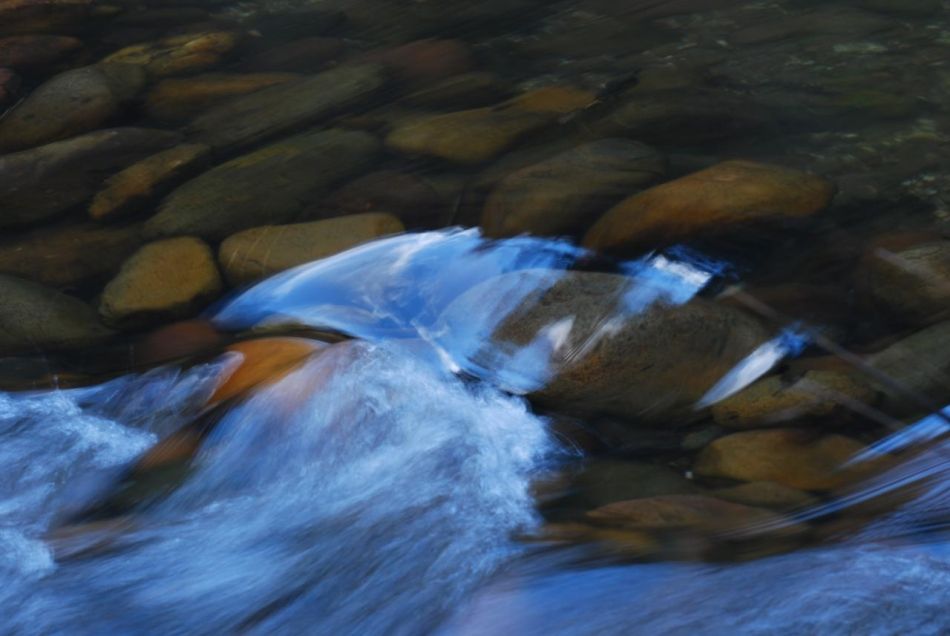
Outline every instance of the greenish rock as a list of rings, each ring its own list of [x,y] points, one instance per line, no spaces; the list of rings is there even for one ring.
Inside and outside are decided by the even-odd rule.
[[[53,77],[38,87],[0,121],[0,151],[16,151],[63,139],[96,129],[113,117],[145,86],[146,77],[143,70],[138,66],[121,64],[103,64],[69,70]]]
[[[321,121],[344,111],[353,112],[365,105],[386,83],[383,67],[373,64],[355,66],[344,66],[302,79],[270,87],[236,99],[212,109],[196,118],[188,128],[188,133],[198,141],[216,148],[246,146]]]
[[[80,300],[39,284],[13,276],[0,274],[0,297],[4,298],[0,306],[0,353],[12,354],[30,351],[45,351],[89,346],[101,342],[113,333],[100,323],[95,311]]]
[[[57,216],[88,199],[109,175],[145,157],[178,144],[182,138],[179,133],[141,128],[115,128],[102,130],[18,152],[0,156],[0,228],[29,224]]]
[[[373,161],[379,150],[379,142],[369,133],[332,129],[304,133],[267,146],[222,164],[178,187],[164,199],[157,214],[146,222],[144,232],[149,239],[179,235],[194,235],[210,240],[221,240],[238,231],[261,225],[293,222],[305,207],[326,195],[334,184],[356,173]]]

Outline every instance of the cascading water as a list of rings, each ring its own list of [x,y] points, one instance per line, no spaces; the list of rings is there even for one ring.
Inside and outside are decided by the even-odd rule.
[[[943,633],[950,566],[942,543],[881,547],[881,540],[902,536],[886,517],[845,543],[737,565],[656,564],[601,567],[577,564],[570,549],[552,556],[516,539],[539,524],[530,485],[568,452],[557,446],[547,424],[517,394],[531,392],[586,350],[656,303],[687,304],[723,269],[714,263],[666,253],[612,266],[629,278],[606,313],[585,327],[569,316],[558,316],[521,349],[485,351],[486,336],[530,296],[555,285],[570,267],[583,266],[589,255],[565,243],[528,238],[488,243],[474,231],[397,236],[279,275],[244,292],[211,314],[220,326],[235,329],[306,326],[356,337],[314,352],[302,366],[225,409],[178,486],[134,513],[65,528],[61,524],[101,495],[134,458],[199,415],[217,386],[241,361],[233,352],[182,371],[168,366],[87,388],[0,395],[0,453],[5,469],[0,480],[0,598],[4,634],[170,633],[489,634],[727,633],[741,627],[748,633],[817,633],[829,625],[867,625],[860,633]],[[780,336],[754,349],[705,399],[714,401],[749,384],[795,347]],[[895,489],[903,473],[914,483],[939,484],[945,462],[921,462],[863,491]],[[767,582],[756,604],[746,603],[751,580]],[[509,282],[489,295],[478,286],[498,275]],[[884,591],[900,613],[878,603]]]

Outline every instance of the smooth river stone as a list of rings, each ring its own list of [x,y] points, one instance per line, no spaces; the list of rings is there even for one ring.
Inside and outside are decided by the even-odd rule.
[[[182,135],[172,132],[139,128],[114,128],[94,132],[23,151],[0,156],[0,228],[29,224],[56,216],[81,203],[93,194],[106,177],[142,158],[180,143]]]
[[[164,77],[205,71],[219,64],[225,56],[237,46],[241,38],[240,34],[228,31],[186,34],[171,36],[158,41],[135,45],[124,48],[104,58],[103,62],[114,62],[141,65],[152,77]]]
[[[71,137],[96,129],[113,117],[145,86],[145,75],[138,66],[119,64],[101,64],[74,69],[56,75],[39,86],[0,120],[0,151],[8,152],[25,149]]]
[[[637,142],[619,139],[606,139],[579,146],[541,162],[516,171],[497,185],[486,203],[481,224],[488,236],[511,236],[526,232],[534,234],[551,236],[576,233],[585,229],[609,206],[643,186],[661,177],[665,169],[665,160],[653,148]]]
[[[198,238],[180,237],[153,242],[142,247],[123,264],[118,274],[107,285],[102,293],[99,310],[104,321],[115,326],[133,328],[163,320],[187,317],[222,292],[222,282],[210,247]]]
[[[74,59],[82,49],[82,42],[75,37],[54,35],[20,35],[0,38],[0,67],[8,67],[24,73],[46,73]]]
[[[583,242],[585,246],[594,249],[611,249],[667,244],[714,232],[722,233],[752,222],[773,221],[811,216],[828,206],[835,192],[834,184],[821,177],[791,169],[748,161],[729,161],[651,188],[622,201],[605,213],[586,234]]]
[[[221,243],[219,254],[219,262],[228,282],[234,286],[251,282],[298,265],[328,257],[379,237],[403,232],[405,228],[398,218],[389,213],[364,213],[305,223],[259,227],[246,230],[231,236]]]
[[[278,84],[282,84],[300,78],[300,75],[291,73],[209,73],[185,78],[167,78],[159,82],[147,93],[145,107],[147,115],[160,121],[177,122],[189,119],[211,108],[238,97],[244,96]]]
[[[179,235],[195,235],[210,240],[221,240],[238,231],[268,223],[285,223],[293,221],[306,205],[324,197],[333,185],[359,171],[374,160],[379,150],[379,142],[371,134],[332,129],[304,133],[264,147],[220,165],[179,186],[164,199],[157,214],[146,223],[145,234],[151,238]]]
[[[384,69],[379,65],[342,66],[341,67],[299,80],[267,88],[216,107],[196,118],[187,130],[197,140],[217,148],[248,145],[328,118],[344,111],[354,111],[366,106],[370,100],[386,83]]]
[[[950,312],[950,240],[939,240],[896,249],[876,248],[864,256],[856,276],[856,282],[873,307],[884,310],[901,322],[916,325],[925,325],[947,317]]]
[[[0,305],[0,354],[5,354],[91,346],[109,337],[112,332],[100,323],[94,310],[80,300],[34,282],[0,273],[0,297],[3,301]]]

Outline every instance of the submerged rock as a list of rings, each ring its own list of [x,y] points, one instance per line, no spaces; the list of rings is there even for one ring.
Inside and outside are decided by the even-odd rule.
[[[93,219],[99,220],[125,214],[153,198],[162,195],[179,182],[196,172],[206,165],[210,148],[200,144],[183,144],[148,157],[138,162],[107,179],[102,190],[97,193],[90,205],[89,214]]]
[[[154,42],[129,46],[107,56],[103,61],[138,65],[144,68],[151,76],[160,77],[201,72],[218,65],[238,44],[241,38],[240,34],[229,31],[194,33],[171,36]]]
[[[250,73],[246,74],[228,73],[212,73],[185,78],[167,78],[158,83],[147,93],[145,106],[148,116],[160,121],[178,122],[187,120],[212,107],[228,102],[228,100],[250,94],[272,86],[300,79],[300,75],[292,73]]]
[[[100,323],[94,310],[80,300],[39,284],[0,273],[0,297],[4,298],[0,306],[0,352],[6,354],[30,351],[42,351],[86,347],[101,342],[113,333]]]
[[[57,75],[40,85],[0,121],[0,150],[8,152],[32,147],[74,136],[97,128],[115,116],[145,86],[145,76],[137,66],[104,64],[74,69]]]
[[[382,64],[394,72],[399,79],[412,83],[423,83],[441,80],[445,78],[472,70],[475,64],[472,53],[463,42],[456,40],[427,39],[408,43],[388,49],[366,53],[366,60]]]
[[[853,374],[843,372],[814,370],[807,373],[793,382],[786,382],[779,376],[770,376],[759,381],[713,406],[712,413],[717,424],[731,428],[750,428],[785,425],[790,421],[802,421],[809,422],[833,417],[837,419],[849,412],[848,406],[852,404],[871,406],[877,400],[877,393],[867,382]]]
[[[649,189],[624,200],[605,213],[583,238],[585,246],[596,249],[606,249],[671,243],[711,232],[720,233],[752,222],[773,221],[808,216],[816,213],[828,206],[835,191],[834,185],[821,177],[786,168],[747,161],[728,161]]]
[[[344,66],[299,80],[270,87],[228,102],[205,113],[194,120],[188,130],[200,141],[217,148],[247,145],[320,121],[345,110],[354,111],[364,106],[387,82],[382,68],[377,65],[357,66]]]
[[[239,285],[254,281],[301,264],[327,257],[376,238],[404,231],[404,226],[395,216],[385,213],[364,213],[305,223],[258,227],[246,230],[233,235],[222,242],[218,257],[222,270],[230,284]]]
[[[847,469],[844,464],[865,447],[859,442],[846,436],[817,434],[797,429],[773,429],[735,433],[715,440],[697,456],[693,469],[698,476],[717,477],[748,481],[771,481],[792,488],[808,491],[827,491],[848,484],[863,472]]]
[[[394,214],[410,228],[431,228],[448,226],[449,202],[427,180],[410,173],[391,170],[379,170],[359,177],[343,185],[320,204],[320,210],[304,212],[304,217],[313,218],[370,212],[386,212]]]
[[[530,270],[498,276],[472,288],[451,304],[441,318],[446,329],[470,333],[476,349],[470,358],[481,369],[500,369],[543,386],[530,395],[540,405],[584,413],[601,413],[621,417],[632,423],[669,426],[696,419],[695,404],[722,376],[766,339],[765,331],[753,318],[733,308],[698,298],[682,305],[644,302],[641,294],[657,294],[650,282],[611,274]]]
[[[211,248],[201,240],[190,237],[180,237],[146,244],[124,263],[116,276],[103,290],[99,308],[100,314],[107,323],[122,327],[136,327],[159,320],[187,317],[221,292],[222,284]]]
[[[891,250],[879,247],[865,257],[857,274],[857,282],[873,306],[884,309],[892,316],[904,323],[924,325],[946,318],[950,309],[950,239],[915,245],[907,248]]]
[[[550,117],[514,109],[479,108],[451,113],[413,117],[397,125],[386,138],[386,143],[392,150],[409,155],[426,155],[461,164],[478,164],[494,158],[529,134],[550,123]]]
[[[88,222],[76,224],[71,222],[50,227],[42,227],[23,233],[15,233],[0,239],[0,272],[19,276],[58,288],[74,287],[92,281],[105,280],[117,271],[122,262],[141,245],[140,226],[104,227]]]
[[[20,72],[35,74],[43,74],[54,70],[58,67],[75,59],[82,47],[82,42],[75,37],[54,35],[19,35],[0,38],[0,66],[14,69]]]
[[[0,156],[0,228],[28,224],[58,215],[90,197],[108,175],[144,157],[177,144],[182,139],[178,133],[138,128],[115,128],[98,131],[24,151]]]
[[[338,38],[313,36],[282,44],[252,56],[242,65],[248,70],[260,72],[288,71],[292,72],[309,73],[317,72],[325,67],[344,52],[346,46],[344,40]]]
[[[805,507],[817,504],[819,502],[818,498],[803,491],[770,481],[758,481],[745,483],[730,487],[715,490],[713,494],[717,497],[725,500],[752,506],[783,509]]]
[[[881,386],[887,408],[903,413],[911,412],[918,413],[930,409],[944,408],[950,400],[950,321],[944,321],[917,332],[868,357],[867,361],[875,368],[897,382],[904,390],[898,390],[891,386]]]
[[[516,171],[496,186],[486,203],[481,225],[489,236],[511,236],[526,232],[541,235],[574,234],[592,224],[599,214],[619,199],[661,176],[665,168],[665,160],[651,147],[636,142],[617,139],[604,139],[580,146],[541,162]]]
[[[146,223],[145,232],[150,237],[193,235],[212,240],[220,240],[237,231],[267,223],[284,223],[293,221],[305,206],[326,194],[331,186],[361,169],[375,158],[379,145],[374,137],[366,133],[333,129],[307,132],[270,145],[220,165],[177,188],[162,203],[158,213]]]
[[[13,34],[47,33],[59,30],[70,30],[80,24],[91,12],[95,4],[92,0],[5,0],[0,5],[0,35]]]

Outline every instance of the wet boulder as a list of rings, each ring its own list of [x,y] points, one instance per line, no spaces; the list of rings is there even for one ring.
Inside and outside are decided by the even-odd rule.
[[[386,83],[385,72],[377,65],[343,66],[316,75],[270,87],[230,101],[203,114],[194,120],[188,130],[197,140],[217,148],[224,148],[247,145],[318,122],[345,111],[354,111],[366,106],[370,100]]]
[[[796,170],[748,161],[727,161],[706,169],[654,187],[625,199],[609,210],[597,221],[584,237],[585,246],[596,249],[609,249],[671,243],[710,233],[721,233],[747,224],[792,219],[814,215],[830,203],[835,191],[834,185],[826,179]]]
[[[393,72],[401,81],[418,84],[436,81],[472,70],[475,65],[474,58],[467,45],[458,40],[426,39],[407,43],[391,48],[368,52],[364,58],[369,61],[382,64]]]
[[[267,223],[285,223],[293,221],[306,205],[324,197],[333,185],[365,167],[375,159],[380,145],[374,137],[366,133],[333,129],[307,132],[264,147],[220,165],[181,185],[164,199],[157,214],[146,223],[145,232],[150,237],[193,235],[212,240],[221,240],[238,231]]]
[[[105,227],[88,222],[68,222],[49,227],[43,226],[24,232],[11,233],[7,236],[0,238],[0,273],[16,275],[58,288],[71,288],[91,282],[104,281],[116,272],[123,261],[141,245],[140,226],[113,226]]]
[[[944,321],[916,332],[896,342],[883,350],[868,356],[867,361],[876,369],[897,383],[900,389],[891,384],[879,386],[884,394],[886,408],[902,413],[921,413],[930,409],[943,408],[950,402],[950,321]]]
[[[817,504],[819,500],[814,496],[803,491],[770,481],[755,481],[718,489],[712,493],[718,498],[746,505],[776,509],[786,509],[806,507]]]
[[[200,144],[183,144],[146,158],[132,165],[107,179],[90,204],[89,215],[96,220],[115,217],[133,212],[150,200],[165,193],[180,182],[202,169],[208,163],[210,148]]]
[[[55,70],[62,65],[76,59],[82,48],[82,42],[75,37],[54,35],[19,35],[0,38],[0,66],[14,69],[22,73],[39,74],[44,74]]]
[[[537,404],[561,410],[618,416],[629,423],[667,427],[697,419],[696,403],[722,376],[766,339],[766,333],[757,321],[737,309],[698,298],[681,305],[644,301],[656,292],[650,282],[613,274],[529,270],[499,276],[477,285],[456,299],[444,312],[441,324],[453,335],[446,347],[462,346],[461,353],[473,368],[487,373],[499,382],[523,387]]]
[[[494,188],[485,206],[481,225],[489,236],[511,236],[523,233],[542,235],[576,234],[591,225],[602,212],[618,200],[660,177],[665,170],[665,161],[655,150],[643,144],[622,139],[605,139],[582,145],[548,159],[513,172]]]
[[[58,31],[70,31],[78,26],[90,15],[95,3],[91,0],[5,0],[0,6],[0,35],[17,34],[48,33]]]
[[[725,478],[746,481],[771,481],[788,487],[806,491],[828,491],[845,485],[864,474],[863,470],[846,468],[845,463],[865,448],[860,442],[845,436],[820,434],[798,429],[771,429],[735,433],[715,440],[697,456],[693,469],[697,476]]]
[[[222,242],[218,256],[220,265],[228,282],[233,285],[245,284],[298,265],[324,258],[380,237],[404,231],[404,225],[394,216],[387,213],[364,213],[311,222],[251,228],[230,236]]]
[[[99,343],[108,338],[112,332],[101,324],[94,310],[80,300],[34,282],[0,273],[0,295],[4,302],[0,305],[0,353],[6,354],[86,347]]]
[[[240,43],[241,35],[231,31],[214,31],[201,33],[190,33],[171,36],[157,41],[129,46],[107,56],[103,61],[139,65],[152,77],[163,77],[202,72],[217,66]]]
[[[243,65],[247,70],[258,72],[285,72],[314,73],[324,68],[342,55],[346,47],[344,40],[338,38],[313,36],[281,44],[275,47],[250,56]]]
[[[0,156],[0,228],[28,224],[54,217],[79,204],[92,195],[106,177],[142,158],[178,144],[182,138],[178,133],[140,128],[116,128],[98,131],[18,152]]]
[[[182,237],[153,242],[142,247],[123,264],[119,272],[103,290],[98,311],[105,322],[115,326],[135,328],[152,322],[190,316],[222,291],[221,279],[210,247],[201,240],[191,237]]]
[[[939,240],[896,249],[874,248],[863,258],[856,276],[856,282],[871,305],[882,309],[901,322],[916,325],[925,325],[947,317],[950,312],[950,240]]]
[[[392,150],[403,154],[428,156],[459,164],[477,164],[491,160],[530,134],[549,124],[551,120],[549,116],[513,109],[478,108],[445,114],[426,115],[409,118],[397,124],[386,138],[386,145]]]
[[[139,67],[119,64],[102,64],[74,69],[55,76],[43,83],[32,92],[0,121],[0,151],[9,152],[33,147],[74,136],[97,128],[116,116],[145,85],[145,76]]]
[[[780,376],[775,375],[765,378],[712,406],[712,414],[718,425],[729,428],[753,428],[785,425],[791,421],[801,422],[832,421],[839,422],[850,412],[849,408],[851,404],[873,406],[877,399],[877,393],[868,382],[854,374],[840,371],[813,370],[796,379],[787,381]]]
[[[344,184],[320,204],[318,208],[303,213],[306,218],[313,218],[370,212],[387,212],[395,215],[409,227],[418,228],[444,227],[449,221],[450,207],[446,197],[422,177],[410,173],[391,170],[381,170],[364,175]]]
[[[232,99],[253,93],[272,86],[301,78],[296,73],[210,73],[184,78],[169,78],[161,80],[146,94],[145,107],[147,115],[159,121],[174,122],[185,121],[212,107],[225,103]]]

